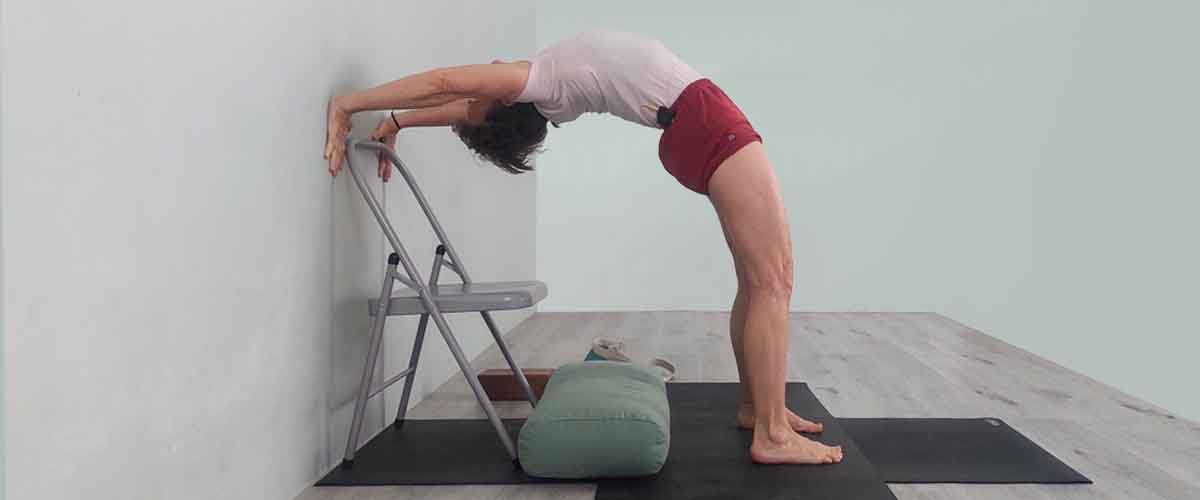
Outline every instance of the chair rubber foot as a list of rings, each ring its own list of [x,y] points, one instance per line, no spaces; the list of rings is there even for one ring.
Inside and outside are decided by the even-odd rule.
[[[402,420],[398,419],[393,422],[393,428],[398,430],[401,429],[405,421],[406,420]]]
[[[513,458],[511,462],[517,470],[522,470],[523,472],[523,469],[519,461],[519,459]]]
[[[354,462],[352,459],[350,460],[343,459],[342,463],[341,461],[340,467],[344,470],[351,469],[353,466]]]

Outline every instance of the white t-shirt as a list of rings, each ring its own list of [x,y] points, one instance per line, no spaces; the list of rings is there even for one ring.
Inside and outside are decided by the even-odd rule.
[[[656,111],[659,106],[670,106],[689,84],[703,77],[669,50],[658,40],[634,34],[610,30],[594,30],[578,34],[543,49],[532,58],[527,85],[514,102],[531,102],[543,116],[556,123],[570,122],[586,112],[609,113],[630,121],[657,129]]]

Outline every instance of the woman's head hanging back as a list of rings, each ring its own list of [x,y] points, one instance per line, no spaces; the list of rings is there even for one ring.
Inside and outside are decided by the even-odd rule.
[[[494,101],[488,108],[485,117],[477,124],[466,122],[460,122],[454,125],[453,129],[466,146],[483,159],[510,173],[517,174],[533,170],[531,161],[534,154],[538,152],[547,134],[547,119],[541,115],[531,103],[515,103],[508,105]]]

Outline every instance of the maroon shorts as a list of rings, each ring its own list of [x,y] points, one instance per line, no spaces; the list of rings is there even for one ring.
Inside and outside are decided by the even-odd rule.
[[[669,109],[676,114],[662,134],[659,144],[659,157],[665,169],[687,188],[707,196],[709,179],[724,160],[748,144],[762,139],[736,104],[715,84],[708,79],[700,79],[688,85]]]

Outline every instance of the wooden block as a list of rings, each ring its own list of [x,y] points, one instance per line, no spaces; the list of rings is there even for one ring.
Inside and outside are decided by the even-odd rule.
[[[516,377],[511,369],[491,369],[483,371],[479,375],[480,382],[489,398],[495,401],[522,401],[527,399]],[[524,368],[522,371],[526,377],[536,397],[540,399],[547,383],[555,369]]]

